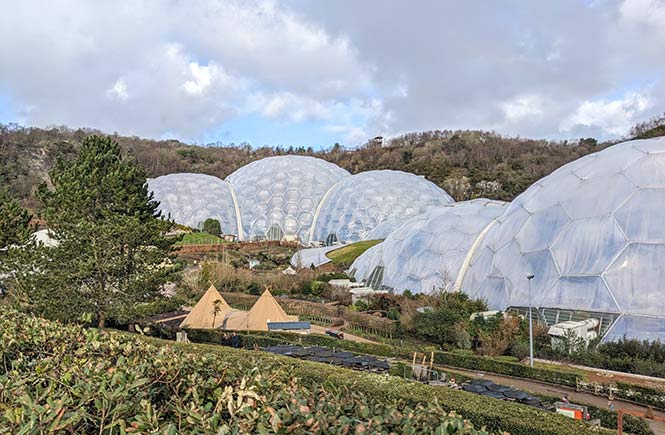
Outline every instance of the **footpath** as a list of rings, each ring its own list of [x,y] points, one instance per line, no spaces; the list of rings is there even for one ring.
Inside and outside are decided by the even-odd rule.
[[[599,408],[607,409],[608,403],[608,398],[594,395],[589,393],[582,392],[578,392],[574,389],[526,379],[509,377],[495,374],[444,366],[439,366],[435,365],[435,367],[450,374],[459,374],[474,378],[480,378],[487,379],[499,384],[512,387],[521,390],[537,394],[559,397],[561,397],[566,393],[572,403],[577,403],[593,405]],[[642,412],[646,412],[646,407],[616,399],[615,398],[614,403],[617,409],[629,410]],[[656,435],[665,435],[665,422],[657,422],[646,419]],[[654,410],[654,414],[665,418],[665,412]]]

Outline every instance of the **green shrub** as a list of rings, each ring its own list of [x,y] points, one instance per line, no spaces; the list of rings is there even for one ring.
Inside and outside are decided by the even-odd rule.
[[[0,313],[0,327],[3,332],[0,342],[0,433],[140,433],[188,434],[301,433],[325,434],[368,433],[413,433],[469,435],[489,435],[486,431],[475,429],[471,423],[446,410],[436,402],[410,404],[399,399],[384,401],[356,388],[353,384],[303,381],[309,374],[320,371],[320,365],[231,349],[199,348],[192,346],[172,346],[160,341],[152,344],[136,336],[70,327],[11,312]],[[337,377],[346,370],[332,368]]]
[[[432,387],[387,376],[369,374],[272,355],[211,346],[174,343],[124,334],[65,326],[7,310],[0,314],[0,420],[0,426],[10,433],[87,433],[105,431],[144,433],[424,433],[477,435],[507,431],[514,435],[611,435],[609,431],[593,429],[581,422],[551,413],[454,390]],[[484,426],[488,431],[478,430],[455,414],[448,414],[453,409],[461,412],[477,427]]]
[[[220,221],[216,219],[210,218],[209,218],[204,221],[202,230],[205,232],[218,237],[220,236],[222,232],[221,227]]]
[[[486,357],[449,352],[435,352],[434,357],[435,363],[448,366],[457,367],[494,373],[515,377],[531,379],[575,388],[577,384],[577,377],[575,374],[553,369],[548,369],[528,366],[520,363]]]

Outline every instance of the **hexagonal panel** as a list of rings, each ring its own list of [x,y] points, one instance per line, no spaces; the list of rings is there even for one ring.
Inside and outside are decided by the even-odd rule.
[[[562,274],[579,276],[598,275],[604,271],[611,262],[628,242],[612,217],[607,216],[602,218],[575,220],[567,227],[551,249]]]
[[[230,184],[216,177],[202,174],[185,173],[167,175],[148,180],[148,188],[153,194],[156,201],[160,202],[159,210],[164,218],[170,218],[180,224],[194,228],[201,229],[204,221],[208,218],[216,219],[220,222],[223,232],[227,234],[239,234],[239,229],[237,223],[237,218]]]
[[[345,238],[339,241],[346,242],[354,242],[366,237],[375,227],[388,220],[399,219],[405,220],[410,217],[422,213],[431,208],[453,202],[452,198],[444,191],[434,184],[421,177],[405,172],[389,170],[378,170],[359,173],[345,179],[330,190],[320,208],[317,220],[314,224],[312,241],[322,241],[329,233],[345,234]]]
[[[656,189],[641,189],[634,193],[614,214],[615,218],[627,236],[631,241],[643,242],[647,243],[660,242],[665,243],[665,188],[660,188]],[[665,167],[663,171],[665,174]]]
[[[562,277],[557,281],[552,290],[541,295],[539,302],[540,306],[549,307],[555,307],[563,309],[596,311],[605,312],[619,312],[619,308],[616,304],[611,294],[604,281],[598,276],[578,276],[574,277]]]
[[[516,238],[520,246],[522,252],[528,252],[541,250],[550,247],[562,230],[571,220],[560,205],[556,205],[532,215],[528,218],[517,234]]]
[[[662,264],[665,257],[665,244],[647,244],[631,243],[612,264],[603,276],[623,313],[662,316],[665,312],[665,269]]]
[[[632,164],[625,169],[624,174],[635,184],[640,188],[657,187],[665,187],[665,153],[661,153],[657,154],[648,154]]]
[[[372,270],[379,265],[384,265],[384,284],[393,288],[399,292],[409,289],[415,292],[430,292],[432,286],[449,288],[456,281],[458,272],[477,236],[492,220],[502,213],[506,206],[504,202],[480,199],[434,208],[420,215],[407,220],[386,237],[385,241],[381,243],[381,255],[376,255],[375,251],[363,253],[350,268],[357,270],[356,279],[367,279]],[[468,228],[481,229],[474,232]],[[420,284],[415,286],[417,280]]]
[[[256,220],[270,218],[272,223],[276,224],[285,231],[285,236],[296,237],[306,242],[311,220],[298,219],[302,211],[313,215],[321,199],[331,186],[350,174],[343,169],[323,160],[311,157],[289,155],[267,158],[250,163],[231,174],[227,179],[235,189],[242,217],[243,231],[250,239],[256,233],[264,230],[263,224],[257,225]]]
[[[561,196],[567,197],[561,202],[568,215],[574,218],[579,218],[598,217],[608,215],[617,209],[637,188],[629,179],[620,173],[605,176],[583,181],[575,190],[566,193]]]

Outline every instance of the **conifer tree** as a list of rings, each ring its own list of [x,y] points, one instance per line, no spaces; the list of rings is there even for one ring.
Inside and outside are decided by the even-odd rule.
[[[5,295],[9,286],[9,281],[13,281],[15,274],[15,263],[20,261],[20,249],[30,242],[30,234],[33,229],[30,223],[32,217],[30,213],[22,207],[18,201],[11,197],[7,189],[0,189],[0,295]]]
[[[25,293],[30,295],[33,309],[41,314],[67,321],[79,319],[83,315],[92,316],[102,328],[108,319],[127,320],[136,304],[152,300],[164,278],[171,242],[164,236],[171,224],[161,219],[157,203],[148,190],[144,171],[135,163],[123,155],[118,144],[107,137],[91,136],[84,140],[77,158],[69,161],[59,159],[49,174],[52,188],[42,185],[37,195],[43,205],[43,216],[59,245],[40,252],[35,269],[39,272],[25,278],[31,288]]]

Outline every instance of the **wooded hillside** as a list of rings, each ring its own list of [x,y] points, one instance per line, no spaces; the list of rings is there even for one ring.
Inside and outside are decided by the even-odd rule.
[[[442,187],[458,200],[481,196],[509,201],[536,180],[550,173],[561,165],[609,145],[589,138],[574,143],[504,137],[495,133],[476,131],[451,131],[443,130],[408,134],[391,139],[382,144],[370,142],[356,149],[346,149],[336,144],[326,150],[315,151],[311,148],[254,148],[248,144],[209,144],[205,146],[190,145],[174,140],[156,140],[112,135],[125,151],[144,167],[150,177],[176,172],[200,172],[223,178],[246,163],[270,156],[288,154],[312,155],[335,163],[354,173],[375,169],[394,169],[407,171],[422,175]],[[86,128],[74,130],[64,127],[45,129],[0,124],[0,185],[8,185],[11,193],[19,197],[25,205],[31,208],[36,207],[34,192],[37,186],[44,181],[57,156],[72,157],[86,135],[104,133]]]

